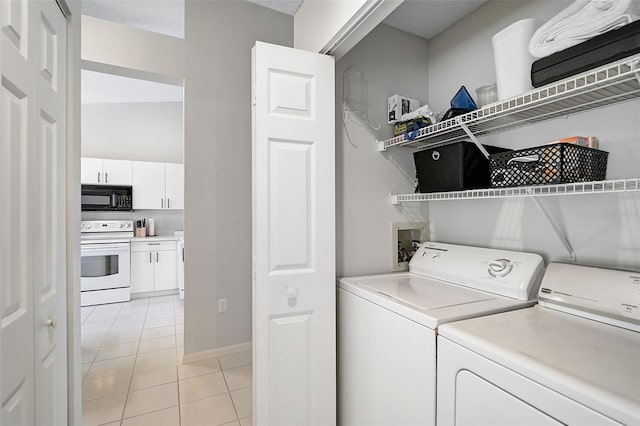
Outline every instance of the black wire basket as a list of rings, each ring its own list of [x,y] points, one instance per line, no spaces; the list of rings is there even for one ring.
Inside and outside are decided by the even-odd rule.
[[[598,181],[605,180],[608,152],[572,144],[558,143],[514,151],[510,151],[491,155],[489,159],[491,187],[498,188],[525,186],[557,184]]]

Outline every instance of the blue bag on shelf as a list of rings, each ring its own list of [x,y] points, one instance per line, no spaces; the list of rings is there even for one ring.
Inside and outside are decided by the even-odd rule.
[[[477,105],[465,87],[466,86],[461,86],[461,87],[454,97],[452,99],[450,103],[450,109],[446,112],[442,118],[442,121],[461,115],[474,110],[478,109]]]

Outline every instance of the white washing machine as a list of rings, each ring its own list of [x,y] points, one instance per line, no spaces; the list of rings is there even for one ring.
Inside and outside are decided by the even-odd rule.
[[[531,308],[444,325],[438,338],[438,358],[437,415],[438,425],[640,425],[640,273],[628,272],[553,263],[548,266],[538,296],[540,304]]]
[[[434,425],[436,418],[436,339],[438,327],[443,323],[533,306],[543,270],[543,259],[535,254],[469,247],[438,243],[425,243],[411,260],[409,272],[339,279],[338,295],[338,423],[343,426],[382,425]]]

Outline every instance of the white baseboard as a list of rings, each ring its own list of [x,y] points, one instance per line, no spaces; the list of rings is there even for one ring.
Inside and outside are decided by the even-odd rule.
[[[176,288],[177,289],[162,290],[145,292],[133,293],[131,295],[131,300],[136,299],[154,297],[173,295],[177,295],[178,293],[178,289]]]
[[[184,355],[182,363],[186,364],[206,359],[228,354],[244,351],[252,349],[252,342],[243,343],[209,350],[192,353]]]

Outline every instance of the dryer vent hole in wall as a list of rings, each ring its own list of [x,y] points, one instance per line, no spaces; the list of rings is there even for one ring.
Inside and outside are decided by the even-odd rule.
[[[225,298],[223,299],[219,299],[218,302],[218,309],[219,313],[223,313],[227,312],[227,299]]]

